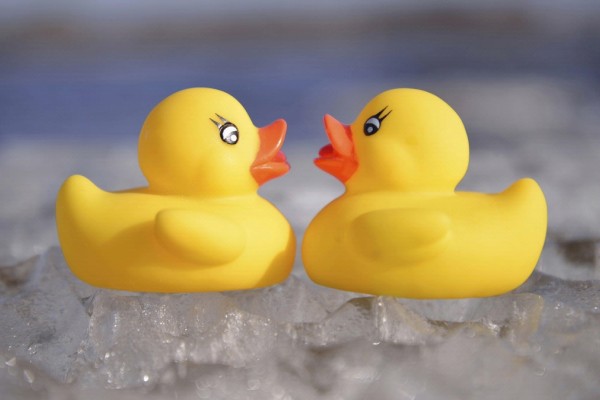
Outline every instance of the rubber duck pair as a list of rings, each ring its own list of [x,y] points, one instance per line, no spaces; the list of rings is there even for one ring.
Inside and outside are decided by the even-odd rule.
[[[544,195],[533,179],[521,179],[499,194],[454,192],[468,167],[469,149],[465,129],[458,115],[445,102],[430,93],[413,89],[396,89],[382,93],[367,104],[352,125],[344,125],[327,114],[324,125],[331,143],[321,149],[315,165],[344,182],[347,191],[328,205],[312,220],[303,239],[302,256],[308,275],[319,284],[349,291],[414,298],[455,298],[493,296],[509,291],[523,283],[534,269],[546,237],[547,213]],[[279,283],[291,273],[295,255],[295,236],[287,220],[274,206],[257,194],[258,186],[290,170],[282,149],[287,124],[281,119],[264,128],[256,128],[240,103],[228,94],[214,89],[194,88],[174,93],[154,108],[144,123],[139,140],[139,162],[149,186],[115,193],[103,191],[81,175],[68,178],[59,192],[56,209],[58,234],[67,262],[76,276],[93,285],[114,289],[161,292],[217,291],[258,288]]]

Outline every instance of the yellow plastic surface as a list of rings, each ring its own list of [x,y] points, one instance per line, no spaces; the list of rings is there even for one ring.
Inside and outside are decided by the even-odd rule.
[[[411,298],[466,298],[498,295],[516,288],[530,276],[539,258],[545,239],[547,224],[547,207],[543,193],[536,182],[528,178],[517,181],[498,195],[454,191],[466,172],[469,158],[468,140],[462,121],[449,105],[432,94],[417,89],[394,89],[376,96],[363,110],[351,126],[345,126],[331,117],[326,116],[326,128],[332,144],[322,149],[316,165],[345,182],[346,192],[326,206],[311,222],[304,237],[302,255],[307,274],[317,283],[343,290]],[[369,136],[365,134],[367,120],[383,110],[379,130]]]
[[[228,94],[214,89],[192,88],[171,95],[154,108],[145,121],[139,140],[139,160],[141,168],[149,183],[148,187],[115,192],[104,192],[83,176],[71,176],[63,185],[58,195],[56,206],[58,235],[67,262],[75,275],[92,285],[120,290],[163,292],[217,291],[264,287],[283,281],[290,274],[295,254],[295,237],[287,220],[274,206],[256,193],[259,184],[287,172],[289,166],[280,150],[285,134],[285,123],[282,119],[264,128],[256,128],[240,103]],[[221,138],[222,118],[237,127],[236,144],[228,144]]]

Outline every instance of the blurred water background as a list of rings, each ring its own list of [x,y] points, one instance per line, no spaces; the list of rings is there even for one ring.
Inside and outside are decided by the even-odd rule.
[[[569,119],[597,114],[597,92],[600,75],[600,4],[586,0],[543,2],[534,1],[480,2],[407,1],[316,1],[290,2],[262,1],[186,2],[132,1],[124,5],[115,1],[60,1],[49,3],[33,1],[4,0],[0,4],[0,85],[0,135],[4,138],[36,137],[40,139],[109,140],[120,138],[133,142],[144,116],[157,101],[176,90],[192,86],[218,87],[239,97],[259,124],[281,116],[290,122],[290,141],[301,142],[322,135],[320,120],[323,112],[332,112],[349,121],[362,104],[381,90],[401,86],[418,86],[442,94],[464,118],[476,145],[479,136],[503,130],[507,139],[540,130],[569,129],[569,135],[593,134],[574,129]]]

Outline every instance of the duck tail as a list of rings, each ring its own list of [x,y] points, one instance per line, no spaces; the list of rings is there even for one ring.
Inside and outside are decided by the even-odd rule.
[[[547,206],[544,194],[541,188],[537,182],[531,178],[522,178],[514,183],[503,192],[503,195],[520,203],[524,202],[529,204],[545,214],[547,214]]]
[[[521,216],[523,220],[527,221],[528,228],[531,232],[530,239],[540,243],[540,250],[545,240],[548,216],[546,199],[542,189],[536,181],[530,178],[524,178],[515,182],[502,193],[503,197],[508,201],[509,206]]]
[[[70,231],[75,230],[77,226],[84,222],[91,213],[92,200],[98,197],[97,194],[102,191],[88,179],[80,175],[75,175],[68,178],[61,187],[58,193],[56,203],[56,220],[59,234],[64,230]]]

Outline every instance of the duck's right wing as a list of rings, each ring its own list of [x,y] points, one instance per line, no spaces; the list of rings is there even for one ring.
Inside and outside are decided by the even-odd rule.
[[[168,209],[157,213],[155,220],[155,234],[159,242],[173,254],[199,265],[211,266],[223,264],[233,261],[241,254],[246,244],[245,232],[241,226],[230,219],[198,210],[174,209]]]
[[[449,216],[443,212],[424,209],[415,209],[397,208],[368,212],[355,219],[351,224],[349,234],[352,245],[359,253],[372,260],[389,264],[400,264],[408,262],[419,261],[438,255],[446,248],[450,240],[452,224]]]

